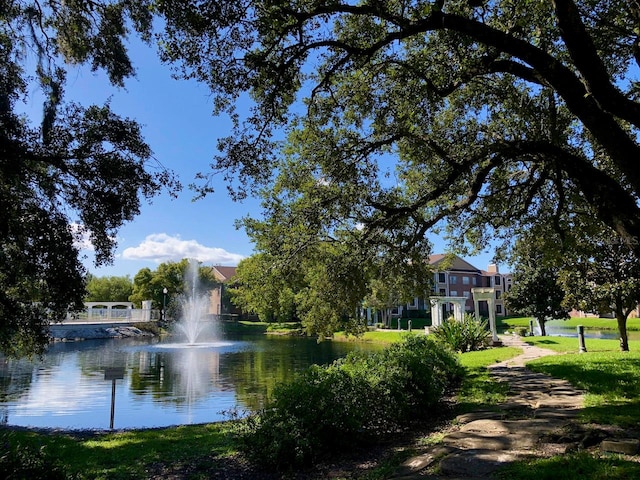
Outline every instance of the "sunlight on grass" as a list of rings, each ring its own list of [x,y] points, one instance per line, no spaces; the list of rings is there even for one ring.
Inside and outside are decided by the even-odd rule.
[[[611,351],[592,351],[580,354],[568,354],[541,358],[527,363],[527,367],[532,370],[548,374],[554,377],[566,379],[577,388],[586,392],[585,405],[580,417],[585,421],[598,423],[623,425],[637,425],[640,414],[640,352],[623,352]]]
[[[474,410],[482,406],[490,406],[498,404],[506,399],[509,387],[506,383],[498,382],[491,377],[487,368],[488,366],[514,357],[522,353],[521,348],[511,347],[501,347],[484,350],[464,353],[459,356],[460,362],[466,371],[458,396],[459,410],[463,412]]]
[[[579,353],[579,342],[577,337],[553,337],[547,336],[545,337],[527,337],[523,339],[528,344],[552,350],[563,353]],[[588,353],[599,352],[612,352],[619,351],[619,342],[616,340],[594,339],[586,338],[585,343]],[[630,348],[634,346],[637,348],[637,342],[630,342]]]
[[[497,479],[512,480],[554,480],[558,479],[569,480],[623,480],[640,478],[640,463],[628,461],[618,456],[613,455],[603,456],[593,456],[585,452],[515,463],[514,463],[496,473]]]

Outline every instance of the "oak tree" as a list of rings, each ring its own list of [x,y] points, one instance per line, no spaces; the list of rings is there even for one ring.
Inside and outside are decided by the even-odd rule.
[[[484,248],[493,234],[508,240],[543,216],[553,222],[572,204],[572,212],[597,218],[627,240],[640,238],[640,180],[638,132],[640,117],[637,76],[640,53],[640,3],[617,0],[492,1],[444,0],[363,0],[358,2],[335,0],[261,0],[175,2],[162,0],[154,4],[166,27],[162,35],[163,59],[176,63],[180,73],[210,85],[217,113],[227,112],[237,125],[232,135],[219,141],[220,152],[211,175],[226,171],[232,192],[239,198],[258,189],[264,200],[263,228],[255,238],[259,250],[295,263],[323,243],[339,243],[355,257],[392,258],[399,264],[431,250],[427,234],[435,228],[448,234],[454,246]],[[203,171],[200,192],[205,196],[211,189],[210,174]],[[248,94],[254,103],[249,114],[236,106]],[[255,234],[256,221],[244,220],[250,234]]]
[[[132,29],[148,40],[152,15],[144,3],[123,1],[93,2],[24,1],[0,0],[0,213],[0,350],[9,355],[41,353],[48,342],[47,322],[63,319],[69,309],[81,309],[85,293],[84,270],[79,258],[79,244],[87,236],[92,243],[97,265],[111,262],[118,229],[139,214],[141,202],[150,199],[166,186],[173,192],[178,186],[172,175],[153,159],[151,150],[142,137],[140,127],[135,121],[118,116],[109,105],[82,105],[68,98],[66,87],[67,67],[76,64],[89,64],[94,70],[103,69],[115,86],[123,86],[125,79],[135,73],[123,43]],[[30,114],[28,104],[42,101],[42,114]]]

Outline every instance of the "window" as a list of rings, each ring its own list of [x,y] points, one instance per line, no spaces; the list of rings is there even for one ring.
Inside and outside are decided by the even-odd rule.
[[[442,296],[445,296],[446,294],[446,290],[442,288],[439,290],[439,294]]]
[[[445,283],[445,273],[438,273],[438,282],[441,283]]]
[[[497,275],[494,277],[494,281],[495,285],[501,285],[501,277]]]
[[[472,285],[476,286],[477,284],[477,277],[473,276],[475,277],[472,277]]]
[[[500,305],[496,305],[496,312],[497,314],[501,314],[502,312],[502,306]]]
[[[469,285],[470,281],[469,282],[469,278],[468,276],[464,276],[463,275],[462,280],[463,285]]]
[[[463,294],[464,297],[468,299],[470,298],[471,294],[472,293],[468,291],[464,291]]]
[[[418,307],[418,301],[419,301],[417,297],[414,297],[412,300],[412,302],[408,304],[408,308],[411,309],[417,309]]]
[[[451,292],[450,292],[452,297],[456,297],[458,296],[458,292],[455,290],[451,290]]]
[[[495,297],[496,299],[500,299],[501,297],[501,293],[503,293],[499,290],[496,290],[495,293]]]
[[[450,284],[453,285],[457,284],[457,277],[455,275],[451,275],[449,276]]]

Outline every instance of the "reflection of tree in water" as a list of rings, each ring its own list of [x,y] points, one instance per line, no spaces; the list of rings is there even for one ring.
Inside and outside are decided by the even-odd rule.
[[[239,405],[250,410],[256,410],[262,407],[266,399],[270,397],[277,384],[289,382],[300,372],[312,364],[322,365],[331,363],[336,359],[344,356],[350,351],[356,348],[376,349],[376,346],[360,345],[345,342],[337,343],[328,341],[318,344],[315,339],[306,339],[282,337],[272,337],[255,341],[255,348],[238,352],[225,356],[222,366],[222,376],[233,378],[237,398]]]
[[[35,368],[35,363],[27,360],[15,359],[10,359],[0,356],[0,401],[15,401],[28,392],[33,380],[33,372]],[[1,416],[6,417],[6,412]],[[7,422],[3,418],[3,423]]]

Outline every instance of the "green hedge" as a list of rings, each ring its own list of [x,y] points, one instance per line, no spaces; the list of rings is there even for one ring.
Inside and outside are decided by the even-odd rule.
[[[414,419],[434,414],[442,397],[460,377],[462,372],[454,352],[424,336],[411,335],[379,352],[371,353],[354,353],[328,366],[313,366],[290,383],[278,385],[268,405],[261,411],[250,417],[242,424],[241,441],[246,452],[264,466],[279,470],[310,465],[327,455],[376,440]]]

